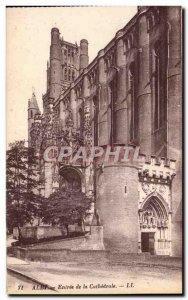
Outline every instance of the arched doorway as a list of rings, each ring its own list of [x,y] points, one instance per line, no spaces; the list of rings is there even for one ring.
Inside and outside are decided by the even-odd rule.
[[[149,252],[150,254],[165,255],[170,255],[171,249],[171,231],[170,224],[171,218],[168,207],[164,200],[160,197],[156,195],[152,195],[146,199],[143,203],[139,211],[140,234],[141,252]]]
[[[61,176],[60,183],[60,188],[63,188],[71,190],[81,191],[82,189],[82,179],[80,171],[75,168],[71,167],[65,167],[59,170],[61,171],[59,172]]]

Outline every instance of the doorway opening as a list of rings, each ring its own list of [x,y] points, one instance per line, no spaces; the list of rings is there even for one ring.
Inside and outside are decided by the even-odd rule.
[[[64,188],[67,190],[81,191],[82,189],[82,182],[81,178],[80,173],[76,168],[70,167],[65,167],[61,169],[60,170],[60,176],[61,174],[60,181],[60,188]]]
[[[148,252],[153,255],[156,253],[154,253],[155,251],[155,239],[154,237],[155,233],[153,232],[142,232],[141,235],[141,248],[142,252]]]
[[[139,239],[140,245],[139,245],[141,252],[146,252],[157,255],[171,255],[171,227],[169,226],[171,221],[171,216],[169,213],[169,207],[168,205],[161,196],[157,194],[157,197],[153,192],[153,195],[148,196],[142,204],[139,210],[139,214],[140,232]]]

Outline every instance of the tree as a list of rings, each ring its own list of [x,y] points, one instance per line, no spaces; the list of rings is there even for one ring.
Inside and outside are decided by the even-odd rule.
[[[12,232],[13,227],[17,227],[19,234],[19,240],[23,239],[22,238],[21,231],[21,227],[25,224],[33,221],[35,217],[39,216],[41,214],[41,210],[43,203],[43,198],[38,192],[41,182],[39,178],[38,159],[33,148],[29,148],[25,146],[25,141],[17,141],[10,144],[6,154],[6,159],[7,163],[6,165],[7,173],[6,171],[7,179],[7,228]]]
[[[84,219],[87,215],[91,205],[92,199],[88,197],[83,193],[79,191],[71,190],[60,190],[50,195],[45,204],[46,206],[44,210],[44,214],[43,221],[49,224],[58,224],[65,227],[67,232],[67,236],[69,236],[69,230],[68,226],[72,224],[78,223],[80,225],[84,223]]]

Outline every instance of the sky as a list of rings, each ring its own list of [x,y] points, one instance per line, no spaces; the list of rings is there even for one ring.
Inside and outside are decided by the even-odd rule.
[[[62,36],[65,40],[73,43],[77,42],[79,44],[80,40],[84,38],[88,40],[89,44],[89,63],[95,58],[99,50],[103,48],[115,35],[118,30],[124,27],[127,23],[137,12],[137,7],[116,6],[106,7],[44,7],[6,8],[6,98],[7,120],[7,145],[11,142],[22,139],[27,140],[27,110],[28,100],[31,96],[33,91],[35,91],[39,106],[42,110],[42,96],[46,91],[46,65],[49,58],[50,34],[52,27],[58,27]]]

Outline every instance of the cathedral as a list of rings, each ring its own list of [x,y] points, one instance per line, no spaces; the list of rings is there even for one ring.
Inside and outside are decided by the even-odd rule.
[[[40,178],[46,179],[39,192],[46,197],[65,186],[80,190],[93,198],[94,206],[103,229],[103,237],[105,249],[130,253],[137,253],[148,252],[157,255],[181,256],[182,252],[182,39],[182,12],[180,7],[139,6],[136,14],[114,37],[104,48],[100,50],[94,60],[89,64],[88,49],[88,43],[87,39],[82,39],[79,44],[66,41],[60,35],[59,28],[52,28],[51,35],[50,56],[47,65],[47,84],[46,93],[42,96],[43,110],[41,114],[34,92],[28,104],[28,140],[29,146],[34,147],[39,155]],[[110,145],[115,151],[118,146],[129,146],[131,150],[138,146],[141,160],[116,161],[112,159],[99,163],[92,161],[71,161],[64,158],[60,161],[45,161],[43,154],[45,150],[53,145],[58,147],[65,146],[76,147],[80,145],[100,146],[104,148]],[[114,152],[110,152],[113,158]]]

